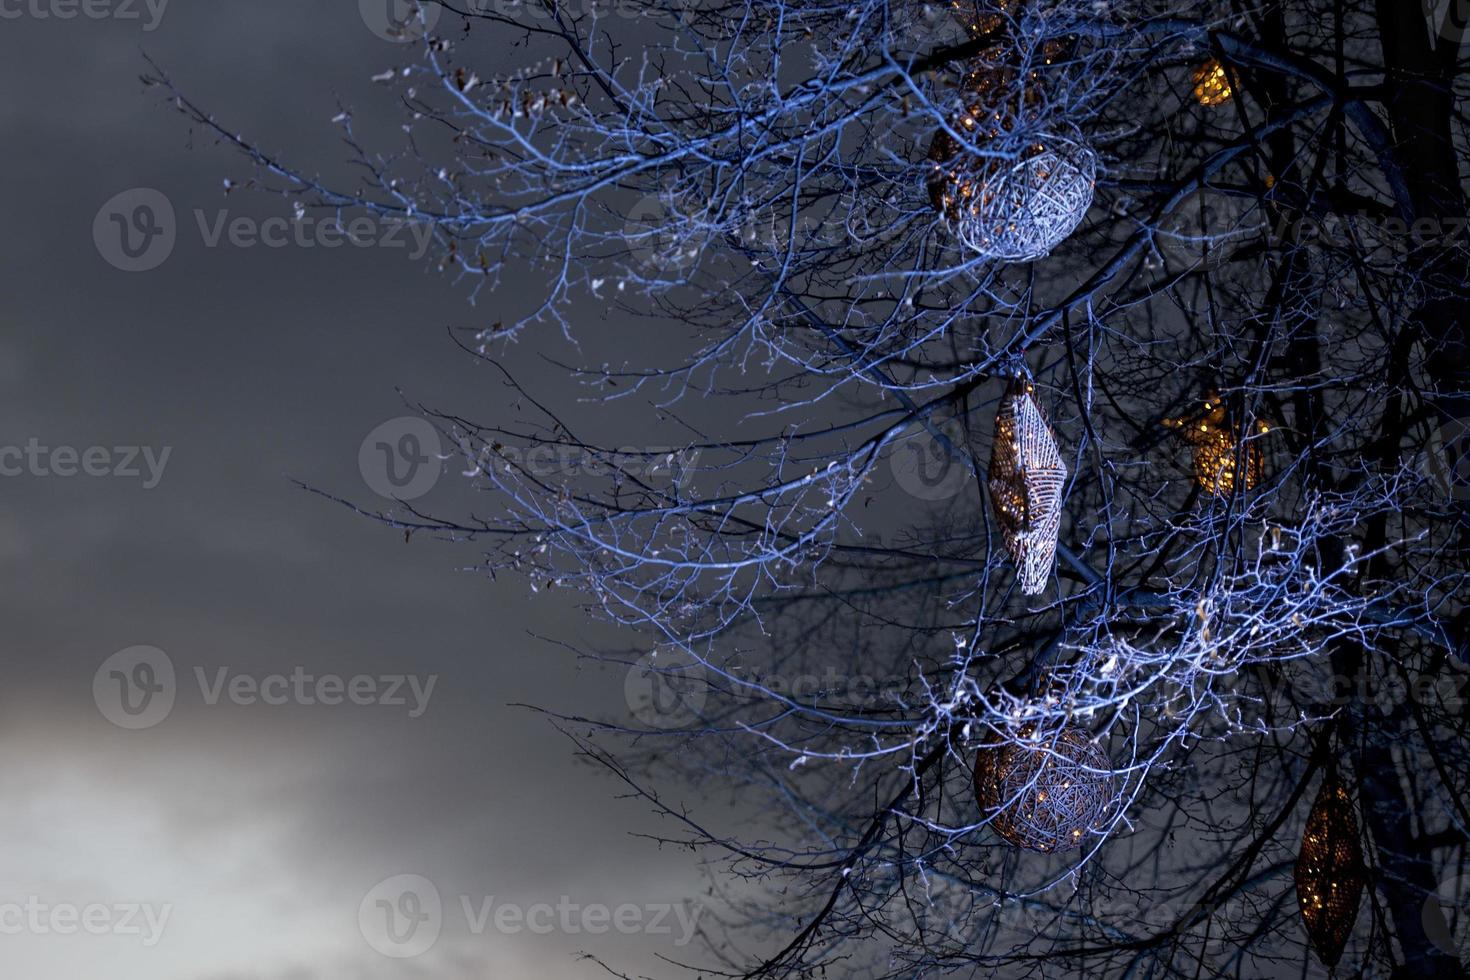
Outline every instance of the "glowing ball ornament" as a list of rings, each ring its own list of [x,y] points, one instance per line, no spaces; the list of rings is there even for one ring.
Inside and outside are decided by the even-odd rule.
[[[1179,431],[1192,447],[1195,480],[1201,488],[1216,496],[1227,497],[1234,493],[1238,484],[1245,490],[1252,490],[1264,477],[1264,456],[1258,438],[1242,439],[1238,428],[1230,420],[1226,405],[1218,396],[1212,395],[1205,400],[1203,411],[1187,416],[1163,420],[1165,426]],[[1258,419],[1253,427],[1257,435],[1264,435],[1270,431],[1270,423]]]
[[[1113,799],[1111,766],[1106,756],[1082,728],[1069,727],[1039,734],[1030,726],[1018,733],[1018,739],[982,747],[977,756],[974,773],[974,787],[980,810],[990,821],[990,827],[1011,845],[1042,852],[1053,852],[1083,846],[1086,834],[1099,830]]]
[[[1025,262],[1043,258],[1078,228],[1093,200],[1097,157],[1070,125],[1044,122],[1049,67],[1064,63],[1068,44],[1060,38],[1041,43],[1039,51],[1026,56],[1010,25],[1011,0],[988,4],[954,1],[972,38],[993,40],[968,63],[960,85],[960,106],[931,140],[926,186],[931,203],[964,247],[994,261]]]
[[[1041,134],[1034,137],[987,142],[985,155],[961,154],[934,162],[929,184],[931,202],[946,219],[957,239],[969,250],[991,259],[1012,262],[1032,261],[1045,257],[1079,227],[1093,201],[1096,176],[1096,155],[1078,138],[1055,134]],[[961,120],[962,131],[973,129],[979,122],[967,125],[968,115]]]

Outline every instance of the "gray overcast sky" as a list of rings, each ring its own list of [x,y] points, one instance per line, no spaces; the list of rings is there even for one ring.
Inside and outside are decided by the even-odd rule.
[[[69,475],[64,451],[0,476],[0,554],[7,566],[5,684],[0,686],[0,963],[18,980],[282,980],[606,975],[574,954],[585,949],[634,971],[681,952],[673,936],[475,931],[460,898],[477,914],[486,903],[667,904],[702,891],[692,860],[629,837],[651,818],[573,756],[569,742],[514,701],[603,714],[623,710],[622,676],[579,664],[531,634],[591,638],[560,596],[528,597],[523,585],[461,572],[476,550],[398,536],[292,486],[292,478],[368,501],[357,452],[368,431],[405,411],[395,391],[483,419],[505,408],[499,384],[450,344],[445,328],[486,322],[498,298],[467,304],[466,293],[393,248],[207,247],[195,217],[289,215],[281,199],[222,191],[222,178],[250,176],[240,157],[196,134],[139,81],[145,51],[224,121],[310,170],[346,175],[335,115],[338,97],[353,108],[362,137],[391,146],[398,122],[393,97],[369,77],[411,55],[366,28],[355,0],[238,3],[124,0],[0,0],[6,199],[0,321],[0,447],[106,447],[146,447],[164,463],[154,487],[147,477]],[[238,674],[436,675],[427,710],[411,719],[408,706],[210,704],[197,672],[211,683]],[[382,957],[364,937],[358,910],[380,880],[404,873],[432,880],[443,900],[443,936],[422,957]],[[160,190],[177,214],[174,250],[151,272],[121,272],[100,255],[92,230],[100,208],[116,194],[138,186]],[[160,723],[137,731],[117,727],[99,710],[93,680],[110,655],[139,644],[164,650],[177,675],[175,706]],[[65,910],[91,906],[105,935],[68,934]],[[156,943],[143,913],[133,934],[118,920],[131,905],[168,918]]]

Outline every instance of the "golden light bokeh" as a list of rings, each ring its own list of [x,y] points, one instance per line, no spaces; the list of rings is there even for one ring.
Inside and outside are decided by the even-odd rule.
[[[1217,496],[1229,496],[1237,489],[1237,471],[1244,470],[1240,485],[1246,490],[1254,489],[1264,477],[1264,456],[1256,438],[1243,439],[1236,427],[1230,423],[1225,405],[1220,398],[1212,396],[1205,401],[1203,412],[1195,415],[1164,419],[1165,427],[1178,430],[1193,448],[1193,465],[1195,480],[1202,489]],[[1263,435],[1270,431],[1270,424],[1258,419],[1253,426],[1256,435]]]
[[[1226,68],[1216,59],[1212,58],[1198,67],[1192,72],[1193,93],[1197,101],[1203,106],[1214,107],[1228,103],[1234,96]]]

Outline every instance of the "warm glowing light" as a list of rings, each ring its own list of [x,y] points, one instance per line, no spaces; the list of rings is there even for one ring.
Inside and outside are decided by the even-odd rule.
[[[1295,880],[1298,902],[1306,930],[1322,962],[1331,969],[1338,963],[1356,920],[1366,877],[1353,802],[1347,791],[1335,777],[1329,775],[1324,781],[1308,817],[1295,870]]]
[[[1166,427],[1180,430],[1193,448],[1193,463],[1195,479],[1201,488],[1217,496],[1228,496],[1234,492],[1238,483],[1246,490],[1252,489],[1264,478],[1264,455],[1256,438],[1242,439],[1236,427],[1230,424],[1225,404],[1213,396],[1205,401],[1203,414],[1163,420]],[[1270,424],[1263,420],[1257,420],[1253,428],[1256,435],[1264,435],[1270,431]],[[1244,478],[1237,482],[1237,476],[1242,470]]]
[[[1017,741],[983,747],[977,756],[974,779],[977,800],[992,829],[1010,844],[1042,852],[1081,845],[1084,832],[1099,830],[1113,797],[1109,760],[1081,728],[1069,728],[1037,737],[1035,728],[1027,727],[1017,733]]]
[[[948,126],[939,130],[931,140],[928,156],[931,166],[925,182],[929,199],[965,247],[988,258],[1013,262],[1032,261],[1043,257],[1074,232],[1087,213],[1095,194],[1096,156],[1077,132],[1028,133],[1028,109],[1045,100],[1044,78],[1035,69],[1023,70],[1006,41],[997,37],[997,42],[979,53],[967,66],[962,84],[964,104]],[[976,37],[1004,33],[1006,21],[1000,12],[980,14],[966,24]],[[1064,49],[1054,42],[1042,52],[1047,66],[1058,60]],[[1010,0],[1001,0],[999,12],[1007,11]],[[956,9],[964,14],[969,5],[957,3]],[[990,153],[976,153],[981,145]]]
[[[1194,70],[1192,77],[1194,96],[1200,104],[1209,107],[1223,105],[1232,99],[1233,93],[1228,75],[1223,65],[1217,60],[1212,58]]]

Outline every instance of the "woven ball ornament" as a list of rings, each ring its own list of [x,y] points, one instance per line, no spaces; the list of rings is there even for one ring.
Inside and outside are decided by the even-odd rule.
[[[1092,151],[1078,141],[1055,135],[1043,135],[1020,148],[1013,159],[990,157],[971,158],[950,169],[953,199],[950,222],[957,239],[967,248],[988,258],[1014,262],[1032,261],[1044,257],[1076,230],[1090,207],[1094,195],[1096,159]]]
[[[1042,258],[1073,232],[1085,216],[1094,195],[1096,157],[1077,134],[1067,135],[1038,121],[1046,103],[1047,67],[1063,61],[1067,44],[1059,39],[1042,44],[1036,63],[1022,57],[1008,29],[1007,15],[1016,4],[1009,0],[992,3],[953,0],[972,38],[993,40],[967,64],[960,86],[960,108],[931,139],[926,187],[931,203],[964,247],[993,260],[1020,262]]]
[[[974,787],[981,812],[990,819],[990,827],[1011,845],[1047,853],[1082,846],[1085,834],[1098,829],[1106,816],[1112,796],[1111,767],[1106,757],[1082,729],[1069,727],[1037,737],[1032,727],[1019,732],[1019,742],[1006,742],[983,747],[978,753],[974,773]]]
[[[1299,907],[1307,933],[1321,961],[1330,969],[1338,963],[1356,920],[1366,880],[1360,839],[1352,801],[1346,790],[1336,778],[1329,776],[1323,783],[1307,819],[1294,877]]]
[[[995,435],[988,475],[988,487],[994,513],[1005,544],[1018,569],[1021,591],[1028,596],[1043,592],[1055,561],[1062,509],[1062,491],[1067,472],[1054,437],[1030,383],[1019,380],[1011,383],[1002,399],[995,423]]]

